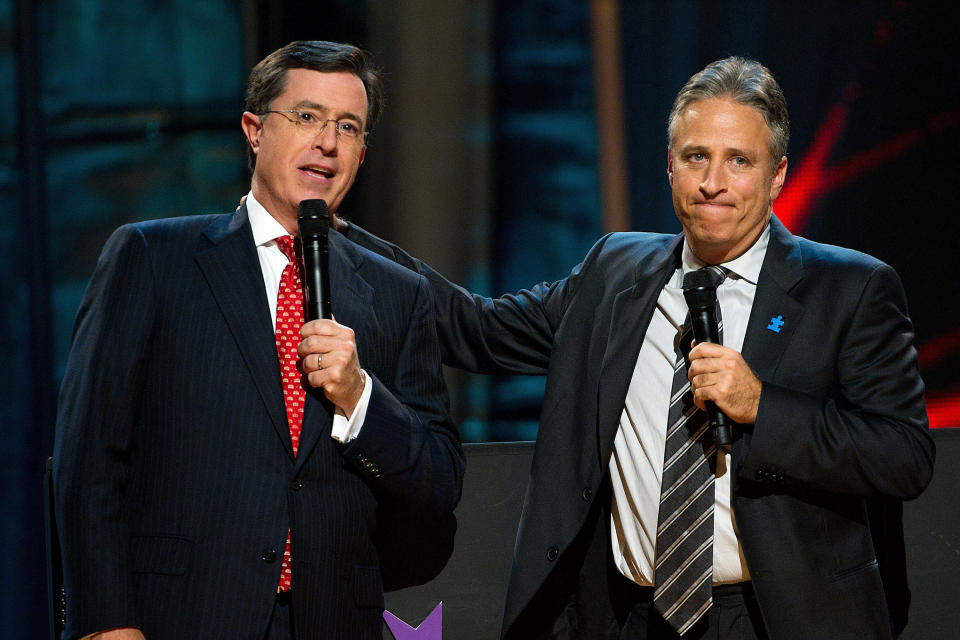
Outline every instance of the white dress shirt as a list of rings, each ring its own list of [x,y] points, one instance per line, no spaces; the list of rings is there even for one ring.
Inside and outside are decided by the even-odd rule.
[[[251,191],[245,201],[249,219],[263,275],[263,279],[274,330],[276,329],[276,311],[278,294],[282,273],[288,262],[286,255],[280,250],[275,241],[280,236],[289,235],[282,225],[256,200]],[[364,370],[364,390],[357,405],[349,418],[337,407],[334,415],[331,437],[341,442],[348,442],[356,438],[361,429],[369,403],[372,391],[372,383],[369,375]]]
[[[622,574],[642,586],[654,586],[656,539],[667,420],[675,357],[674,342],[688,312],[682,289],[683,274],[707,266],[697,259],[684,240],[681,268],[677,269],[661,292],[634,369],[609,464],[613,491],[611,519],[612,547],[615,563]],[[754,245],[743,255],[722,265],[731,272],[718,289],[717,295],[723,318],[723,345],[741,352],[758,279],[769,238],[769,225]],[[713,584],[722,584],[749,580],[749,574],[736,533],[736,524],[731,507],[730,456],[727,452],[718,461],[715,491]]]

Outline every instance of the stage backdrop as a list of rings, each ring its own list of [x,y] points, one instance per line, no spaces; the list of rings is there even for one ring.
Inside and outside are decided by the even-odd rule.
[[[951,199],[960,139],[960,76],[951,3],[876,0],[777,2],[762,0],[529,0],[428,0],[406,3],[332,1],[319,10],[307,0],[231,1],[0,0],[0,152],[0,281],[5,301],[0,313],[0,430],[2,434],[0,532],[5,547],[0,594],[0,636],[32,638],[45,609],[40,489],[44,459],[50,454],[57,390],[68,351],[73,318],[102,243],[113,228],[130,220],[231,210],[248,186],[244,144],[238,128],[245,74],[263,54],[297,37],[356,42],[372,50],[387,72],[389,105],[346,207],[354,220],[404,245],[477,292],[500,293],[565,276],[603,232],[620,227],[676,232],[666,180],[665,118],[672,98],[688,76],[715,58],[736,54],[759,58],[770,67],[785,89],[792,118],[789,177],[776,211],[796,233],[869,252],[891,263],[904,279],[916,331],[932,426],[958,425],[960,329],[956,314],[960,283],[951,270],[960,224]],[[453,406],[468,441],[532,439],[536,434],[542,379],[484,379],[449,372]]]

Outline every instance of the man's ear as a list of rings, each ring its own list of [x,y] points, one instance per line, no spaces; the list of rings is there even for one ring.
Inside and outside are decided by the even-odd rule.
[[[363,147],[361,150],[359,160],[359,164],[362,165],[364,161],[366,153],[367,148]]]
[[[672,157],[671,149],[668,148],[667,153],[667,166],[668,184],[672,187],[673,178]]]
[[[772,202],[777,199],[783,187],[787,171],[788,160],[786,156],[783,156],[780,160],[775,170],[771,184],[770,195],[770,201]]]
[[[258,116],[250,112],[245,111],[242,116],[241,127],[249,143],[254,154],[258,153],[260,142],[260,138],[262,131],[262,121]]]

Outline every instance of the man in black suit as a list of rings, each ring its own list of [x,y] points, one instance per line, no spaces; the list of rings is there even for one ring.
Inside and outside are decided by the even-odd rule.
[[[65,638],[176,640],[184,638],[381,638],[383,587],[379,543],[391,523],[387,513],[429,518],[451,513],[459,499],[464,465],[456,429],[449,419],[430,290],[424,279],[331,233],[330,276],[334,320],[315,320],[299,327],[302,302],[295,254],[298,203],[322,197],[335,212],[352,184],[381,106],[380,79],[363,52],[349,45],[314,41],[291,43],[263,60],[252,70],[242,122],[253,164],[252,186],[244,204],[234,213],[159,220],[123,226],[107,242],[79,312],[61,395],[54,455],[56,507],[61,536],[67,605]]]
[[[676,97],[669,119],[667,173],[683,234],[616,233],[603,237],[567,278],[492,300],[467,293],[393,246],[350,225],[349,238],[428,276],[434,284],[443,360],[448,364],[484,373],[548,374],[539,433],[517,540],[503,626],[504,638],[713,638],[838,639],[891,638],[903,628],[909,596],[905,581],[900,501],[916,497],[930,481],[934,457],[904,292],[895,271],[871,256],[794,237],[771,212],[787,173],[788,114],[782,91],[767,69],[755,61],[728,57],[694,75]],[[723,322],[722,346],[683,338],[687,309],[683,292],[684,275],[703,268],[716,290]],[[717,450],[703,410],[709,400],[734,421],[732,451]],[[706,479],[683,488],[706,466]],[[692,452],[690,469],[675,463]],[[692,510],[706,496],[704,512]]]

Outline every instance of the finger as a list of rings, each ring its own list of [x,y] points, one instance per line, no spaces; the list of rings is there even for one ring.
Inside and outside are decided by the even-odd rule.
[[[692,382],[695,377],[719,372],[723,370],[723,364],[720,359],[711,357],[701,357],[696,359],[692,359],[688,368],[688,379]]]
[[[706,389],[715,385],[717,380],[710,374],[698,374],[690,379],[691,387],[692,392],[696,395],[699,392],[704,393]]]
[[[303,338],[298,346],[298,357],[305,357],[310,354],[319,353],[325,353],[343,348],[344,341],[342,337],[325,335],[310,335]]]
[[[702,345],[693,340],[691,349],[688,354],[688,358],[691,364],[698,359],[703,357],[703,352]]]
[[[706,404],[705,406],[706,399],[703,390],[699,389],[693,391],[692,396],[693,401],[697,408],[701,410],[706,410]]]
[[[726,348],[714,343],[706,342],[702,343],[697,343],[691,350],[689,356],[691,360],[701,358],[721,357],[725,353]]]
[[[343,385],[345,376],[345,367],[338,364],[330,366],[321,366],[321,368],[310,371],[306,376],[308,383],[313,387],[318,388],[322,388],[327,394],[335,396]],[[322,365],[327,365],[327,358],[323,358]],[[311,357],[310,360],[316,360]]]
[[[708,382],[708,383],[698,387],[694,390],[693,395],[695,403],[702,409],[707,401],[711,401],[718,404],[724,401],[725,397],[721,390],[720,386],[714,382]]]
[[[308,375],[313,372],[320,371],[324,366],[324,358],[326,354],[312,351],[306,351],[303,355],[299,357],[297,364],[299,371],[305,375]]]
[[[306,337],[312,335],[336,335],[345,328],[334,321],[329,319],[322,318],[309,321],[305,323],[301,326],[301,336]]]
[[[326,375],[323,369],[309,371],[305,377],[310,386],[317,388],[322,388],[326,382]]]

